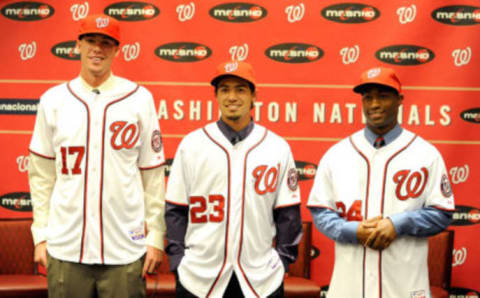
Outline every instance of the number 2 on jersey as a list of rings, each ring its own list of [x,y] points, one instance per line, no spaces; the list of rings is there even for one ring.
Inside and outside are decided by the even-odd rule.
[[[206,198],[202,196],[194,196],[190,197],[190,219],[192,223],[205,223],[209,221],[212,222],[222,222],[224,218],[224,210],[225,200],[222,195],[208,195],[208,203]],[[213,208],[207,208],[210,204]],[[212,209],[209,213],[205,211]]]
[[[339,210],[340,214],[340,216],[344,218],[348,221],[362,221],[363,217],[361,213],[362,201],[360,200],[355,200],[352,204],[347,213],[345,204],[343,202],[339,201],[336,202],[337,209]]]

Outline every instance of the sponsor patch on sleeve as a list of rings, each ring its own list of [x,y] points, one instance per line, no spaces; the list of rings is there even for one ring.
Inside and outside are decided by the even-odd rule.
[[[152,150],[157,153],[161,151],[162,149],[162,141],[161,134],[159,130],[154,130],[152,134],[151,141]]]
[[[449,198],[452,194],[452,189],[447,175],[445,174],[442,175],[440,186],[441,190],[441,191],[444,197]]]
[[[298,187],[298,171],[294,168],[292,168],[288,171],[287,176],[287,184],[290,190],[292,191],[296,191]]]

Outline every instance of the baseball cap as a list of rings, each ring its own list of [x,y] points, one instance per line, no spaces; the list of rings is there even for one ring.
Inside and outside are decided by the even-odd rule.
[[[360,82],[352,90],[357,93],[361,93],[366,85],[376,84],[385,86],[390,87],[394,89],[399,93],[401,93],[401,84],[393,69],[389,68],[381,67],[376,67],[367,70],[361,74]]]
[[[216,74],[211,81],[211,85],[216,86],[223,77],[228,76],[233,76],[238,77],[247,81],[252,84],[255,89],[256,85],[256,81],[254,72],[252,67],[249,63],[241,61],[228,61],[230,62],[225,62],[219,65],[216,70]]]
[[[120,44],[120,26],[118,21],[111,17],[103,14],[97,14],[88,16],[80,21],[80,26],[78,36],[79,37],[85,34],[102,34],[107,36],[115,40]]]

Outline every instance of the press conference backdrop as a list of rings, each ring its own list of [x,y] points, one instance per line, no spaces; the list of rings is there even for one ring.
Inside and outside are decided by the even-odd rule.
[[[302,216],[304,220],[312,220],[305,206],[319,160],[330,146],[364,126],[360,98],[351,89],[362,71],[373,66],[394,67],[404,86],[405,99],[399,117],[402,126],[422,136],[436,146],[444,156],[454,191],[457,207],[451,229],[455,230],[454,256],[451,297],[478,297],[480,289],[478,270],[480,251],[476,239],[480,230],[480,199],[479,195],[480,163],[480,68],[480,2],[471,0],[418,1],[412,0],[385,1],[291,0],[271,1],[249,0],[141,1],[4,1],[0,3],[1,66],[0,71],[0,140],[2,144],[0,198],[0,218],[31,217],[31,203],[27,178],[28,152],[39,97],[46,89],[76,77],[80,67],[79,56],[74,50],[78,21],[89,14],[102,12],[120,20],[123,32],[119,55],[114,63],[114,74],[133,80],[146,87],[153,93],[168,163],[172,162],[177,146],[185,134],[219,118],[219,114],[212,87],[208,84],[218,63],[228,60],[247,60],[255,66],[258,80],[258,100],[252,113],[254,120],[283,136],[291,145],[299,173],[302,198]],[[333,266],[333,242],[315,231],[313,237],[312,279],[322,286],[328,285]]]

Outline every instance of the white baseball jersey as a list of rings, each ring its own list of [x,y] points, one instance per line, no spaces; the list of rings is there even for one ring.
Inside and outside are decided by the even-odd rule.
[[[200,297],[221,297],[233,273],[237,276],[245,297],[266,297],[279,287],[284,278],[284,268],[277,252],[272,246],[272,241],[276,235],[276,231],[272,209],[300,204],[300,198],[295,165],[289,146],[285,140],[257,123],[247,138],[233,146],[214,122],[206,126],[187,135],[179,145],[170,173],[166,197],[168,203],[189,206],[188,226],[185,237],[185,254],[178,267],[180,282],[190,292]]]
[[[29,151],[40,156],[55,160],[56,170],[56,182],[51,196],[46,235],[48,252],[57,259],[88,264],[128,264],[140,258],[145,252],[145,224],[144,195],[140,170],[159,166],[165,161],[158,121],[156,117],[152,95],[145,89],[126,79],[112,76],[109,79],[110,88],[97,94],[85,87],[81,77],[54,87],[43,94],[40,100],[34,131]]]
[[[383,214],[385,218],[392,214],[419,209],[425,206],[432,206],[439,209],[454,210],[454,201],[443,160],[436,148],[421,138],[403,128],[401,135],[390,144],[377,150],[366,139],[362,130],[345,139],[331,147],[320,161],[312,190],[308,202],[308,207],[321,207],[328,208],[337,212],[346,219],[359,221]],[[335,243],[335,260],[334,269],[328,293],[329,298],[361,297],[380,298],[430,297],[427,261],[428,249],[428,238],[398,236],[387,249],[381,251],[365,248],[359,244]]]

